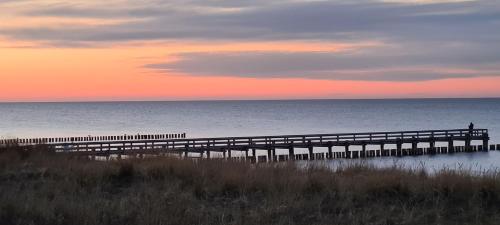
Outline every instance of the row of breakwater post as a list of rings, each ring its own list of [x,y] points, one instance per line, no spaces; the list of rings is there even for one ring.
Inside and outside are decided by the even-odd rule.
[[[449,154],[457,152],[473,152],[500,149],[500,145],[489,145],[489,135],[487,129],[455,129],[453,130],[429,130],[385,132],[322,134],[292,135],[258,136],[206,138],[185,138],[185,134],[181,134],[179,138],[169,138],[170,136],[154,135],[138,140],[127,140],[127,137],[102,140],[48,143],[44,144],[57,152],[83,156],[120,156],[124,155],[133,157],[137,156],[171,154],[181,157],[241,159],[253,162],[267,162],[291,160],[310,160],[344,158],[363,158],[393,156],[406,156],[444,154]]]
[[[110,141],[123,141],[146,140],[153,140],[176,139],[181,139],[186,138],[186,133],[172,133],[170,134],[142,134],[128,135],[98,136],[91,136],[69,137],[63,137],[41,138],[26,138],[4,139],[0,139],[0,147],[4,146],[27,145],[51,144],[66,143],[87,142]]]

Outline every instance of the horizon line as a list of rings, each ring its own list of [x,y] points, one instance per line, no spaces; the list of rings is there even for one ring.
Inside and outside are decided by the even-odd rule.
[[[499,97],[422,97],[396,98],[303,98],[263,99],[199,99],[159,100],[79,100],[69,101],[65,100],[61,101],[0,101],[0,104],[14,104],[18,103],[22,104],[39,103],[123,103],[146,102],[225,102],[248,101],[310,101],[333,100],[374,100],[463,100],[486,99],[500,99],[500,95]]]

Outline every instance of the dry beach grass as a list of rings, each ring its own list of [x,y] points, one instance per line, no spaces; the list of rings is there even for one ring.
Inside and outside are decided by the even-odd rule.
[[[335,171],[319,166],[301,168],[292,163],[270,164],[251,164],[218,160],[186,160],[164,157],[145,159],[118,160],[109,162],[93,161],[85,159],[74,159],[33,148],[28,152],[14,148],[2,150],[0,154],[0,224],[35,224],[39,225],[76,224],[94,225],[103,224],[300,224],[497,224],[500,219],[500,176],[496,172],[479,176],[461,171],[442,171],[432,175],[419,171],[409,171],[396,168],[379,169],[361,165],[347,165]]]

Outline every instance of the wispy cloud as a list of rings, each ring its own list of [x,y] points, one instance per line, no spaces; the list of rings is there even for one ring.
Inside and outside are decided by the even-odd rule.
[[[387,52],[378,54],[376,50],[368,52],[271,52],[191,53],[178,55],[179,60],[167,63],[150,64],[145,67],[171,73],[175,72],[199,76],[231,76],[265,78],[300,78],[342,80],[409,81],[416,81],[452,78],[499,75],[500,67],[490,58],[486,61],[473,60],[469,62],[461,57],[446,57],[446,53],[441,53],[437,49],[433,55],[428,55],[424,52],[411,52],[407,53],[399,52]],[[500,57],[495,56],[496,60],[500,60]]]
[[[500,4],[493,1],[423,4],[387,3],[372,1],[280,1],[263,4],[254,0],[243,3],[239,1],[223,4],[218,1],[192,1],[185,3],[181,1],[153,1],[140,6],[128,1],[119,5],[85,6],[70,4],[52,4],[48,6],[25,10],[18,13],[25,16],[78,17],[105,18],[148,18],[146,20],[121,24],[88,27],[78,26],[54,29],[49,27],[37,27],[3,30],[2,34],[16,38],[77,41],[111,41],[171,39],[183,38],[188,39],[261,40],[279,40],[302,39],[324,40],[383,39],[408,38],[420,40],[479,39],[490,39],[498,36],[491,33],[493,26],[497,25],[500,17]],[[227,10],[229,6],[240,10]],[[75,35],[67,35],[68,31]]]

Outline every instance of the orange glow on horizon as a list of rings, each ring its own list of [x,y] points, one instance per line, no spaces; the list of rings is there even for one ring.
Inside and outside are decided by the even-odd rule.
[[[144,68],[145,64],[173,61],[177,52],[241,51],[343,51],[359,48],[368,48],[379,45],[379,43],[367,43],[357,44],[335,43],[330,44],[290,42],[275,43],[271,42],[233,43],[166,43],[156,42],[94,48],[11,47],[13,46],[34,46],[38,43],[18,42],[9,42],[5,40],[0,42],[0,46],[10,45],[10,47],[0,47],[0,89],[0,101],[89,101],[112,100],[166,100],[243,99],[332,98],[388,98],[411,97],[467,97],[500,96],[498,89],[495,84],[500,83],[500,77],[488,77],[440,80],[419,82],[346,81],[304,79],[300,78],[280,79],[225,77],[205,77],[186,74],[166,74]]]

